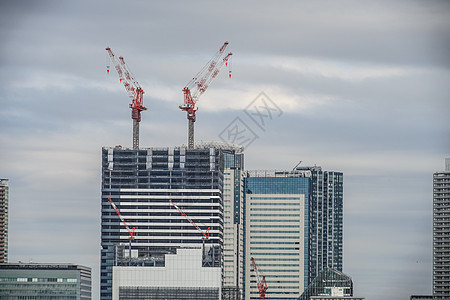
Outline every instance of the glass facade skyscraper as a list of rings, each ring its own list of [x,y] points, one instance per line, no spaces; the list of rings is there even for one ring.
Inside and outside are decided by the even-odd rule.
[[[224,160],[222,150],[211,147],[205,147],[189,150],[183,147],[152,148],[135,150],[117,147],[102,149],[102,191],[101,282],[101,299],[112,299],[112,266],[128,266],[133,265],[164,266],[164,258],[166,254],[175,254],[178,248],[202,248],[202,234],[191,224],[170,204],[169,199],[178,206],[203,230],[209,229],[209,239],[205,241],[203,265],[214,267],[223,267],[223,203],[222,199]],[[135,236],[129,247],[129,234],[108,200],[109,196],[113,201],[130,228],[135,227]]]
[[[323,171],[321,167],[297,167],[291,171],[247,171],[244,181],[245,199],[245,262],[245,281],[246,299],[258,299],[259,295],[256,286],[256,282],[250,264],[250,257],[254,257],[260,271],[265,274],[269,288],[266,293],[266,299],[296,299],[323,269],[332,268],[341,272],[343,267],[343,176],[342,172]]]
[[[254,258],[260,272],[266,276],[266,282],[269,287],[266,293],[266,299],[297,299],[300,295],[308,281],[308,241],[309,228],[308,200],[310,196],[310,171],[246,171],[244,188],[245,192],[245,251],[244,255],[245,263],[245,299],[259,299],[259,294],[256,283],[256,275],[251,266],[251,258]]]

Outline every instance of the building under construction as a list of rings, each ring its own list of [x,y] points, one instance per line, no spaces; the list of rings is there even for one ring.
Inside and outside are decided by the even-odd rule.
[[[186,146],[154,148],[139,148],[139,126],[142,111],[147,109],[143,104],[143,90],[121,57],[116,57],[110,47],[106,49],[131,100],[133,127],[133,148],[108,147],[102,148],[102,187],[101,272],[100,299],[143,299],[151,294],[151,299],[211,299],[240,300],[245,293],[245,299],[271,299],[297,299],[322,269],[330,267],[342,272],[343,192],[343,176],[342,172],[324,171],[319,167],[296,167],[292,170],[274,171],[244,171],[242,147],[219,143],[194,143],[194,125],[199,97],[204,93],[223,66],[227,66],[232,53],[225,54],[229,42],[225,42],[219,50],[183,89],[184,103],[178,107],[187,112],[188,126],[188,142]],[[264,274],[262,282],[253,272],[258,268]],[[252,256],[253,269],[249,263]]]
[[[222,201],[224,157],[222,150],[218,147],[197,147],[189,150],[184,147],[135,149],[126,149],[119,146],[112,148],[102,148],[102,199],[101,274],[101,299],[112,299],[112,266],[135,266],[164,267],[167,254],[176,254],[178,249],[202,249],[202,266],[216,268],[221,272],[223,263],[223,199]],[[111,204],[109,198],[117,206],[118,213]],[[122,225],[121,218],[127,223]],[[133,233],[128,232],[132,227]]]

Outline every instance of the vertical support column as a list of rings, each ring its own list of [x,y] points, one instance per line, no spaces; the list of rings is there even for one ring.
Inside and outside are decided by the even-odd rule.
[[[168,153],[168,168],[169,170],[173,170],[174,162],[174,148],[170,147],[169,146]],[[171,178],[170,180],[172,180]]]
[[[184,169],[185,168],[186,158],[186,148],[180,148],[180,169]]]
[[[134,150],[138,150],[139,148],[139,122],[135,119],[133,119],[133,148]]]
[[[148,149],[147,152],[146,164],[146,168],[147,170],[152,169],[152,149]]]
[[[113,164],[114,166],[113,159],[113,149],[111,148],[112,149],[108,149],[108,165],[107,169],[110,171],[113,170]]]
[[[194,148],[194,121],[192,119],[188,119],[188,149],[190,150]]]
[[[214,171],[215,169],[215,160],[216,162],[215,155],[215,149],[213,148],[208,149],[210,150],[210,171]]]

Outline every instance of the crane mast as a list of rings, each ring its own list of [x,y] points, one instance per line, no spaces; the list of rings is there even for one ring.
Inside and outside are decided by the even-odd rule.
[[[133,149],[139,149],[139,124],[141,120],[141,111],[147,110],[147,108],[143,106],[143,96],[144,92],[142,88],[129,69],[122,56],[117,59],[115,55],[109,46],[106,49],[113,63],[121,81],[127,91],[129,96],[132,100],[130,107],[132,111],[131,115],[133,122]]]
[[[257,285],[259,293],[260,293],[260,300],[264,300],[265,298],[265,294],[268,288],[265,281],[265,275],[262,276],[262,279],[261,277],[258,269],[254,259],[255,258],[251,257],[252,266],[252,270],[256,272]]]
[[[187,112],[188,126],[188,149],[193,149],[194,145],[194,124],[196,120],[196,112],[197,110],[196,103],[201,95],[205,92],[213,80],[219,73],[223,65],[227,63],[232,54],[231,52],[227,54],[220,60],[225,50],[229,43],[225,42],[214,56],[210,60],[193,78],[183,89],[184,97],[184,103],[179,106],[180,109]]]

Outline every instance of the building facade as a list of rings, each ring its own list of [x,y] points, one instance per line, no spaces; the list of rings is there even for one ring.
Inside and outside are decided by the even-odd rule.
[[[0,179],[0,263],[6,263],[8,260],[8,216],[9,196],[9,192],[8,179]]]
[[[353,297],[353,283],[351,277],[347,276],[341,272],[331,268],[325,268],[321,271],[317,275],[300,297],[299,300],[306,300],[319,299],[323,300],[334,299],[349,299],[360,300],[365,298],[357,297]]]
[[[434,299],[450,299],[450,158],[445,158],[445,171],[441,172],[437,172],[433,174],[433,295]]]
[[[118,147],[112,148],[102,148],[102,195],[101,280],[100,287],[101,299],[112,299],[113,266],[141,266],[164,267],[166,254],[177,254],[177,249],[184,248],[195,249],[201,247],[203,252],[203,263],[205,267],[219,268],[222,273],[223,259],[223,186],[224,158],[221,149],[210,147],[199,147],[189,150],[183,147],[152,148],[135,150]],[[171,204],[169,199],[204,231],[209,233],[209,239],[202,239],[202,234]],[[109,196],[130,228],[134,228],[134,237],[130,240],[128,231],[122,223],[109,201]]]
[[[267,299],[290,298],[298,298],[302,292],[323,269],[332,268],[341,272],[343,267],[343,172],[325,171],[319,166],[313,167],[298,167],[290,171],[247,171],[244,181],[245,197],[245,242],[244,263],[246,299],[257,298],[258,294],[250,264],[250,257],[254,257],[255,261],[266,278],[269,288],[265,295]],[[270,288],[271,282],[275,288]]]
[[[309,265],[308,277],[309,283],[324,269],[329,268],[342,272],[343,268],[343,172],[323,171],[321,167],[314,167],[298,168],[298,170],[308,170],[311,172],[309,209]]]
[[[224,264],[223,297],[224,300],[237,300],[242,299],[243,293],[243,256],[244,238],[243,221],[244,217],[243,210],[243,181],[244,159],[243,149],[229,145],[223,145],[222,149],[224,156],[224,185],[223,189],[224,213]]]
[[[221,267],[207,267],[202,264],[202,249],[183,249],[179,248],[175,254],[165,254],[165,266],[113,266],[113,300],[132,300],[141,299],[164,300],[170,299],[187,300],[216,300],[220,298],[222,283]]]
[[[252,268],[251,258],[253,258],[261,275],[266,275],[265,279],[269,288],[266,292],[266,299],[298,299],[308,282],[308,262],[309,246],[308,242],[309,224],[308,200],[310,196],[310,171],[270,171],[246,171],[244,187],[245,191],[245,251],[244,255],[245,263],[245,299],[260,299],[257,283],[256,273]]]
[[[83,266],[70,264],[24,264],[20,263],[10,264],[0,264],[0,299],[10,300],[29,299],[55,299],[78,300],[87,300],[91,299],[91,268]]]

